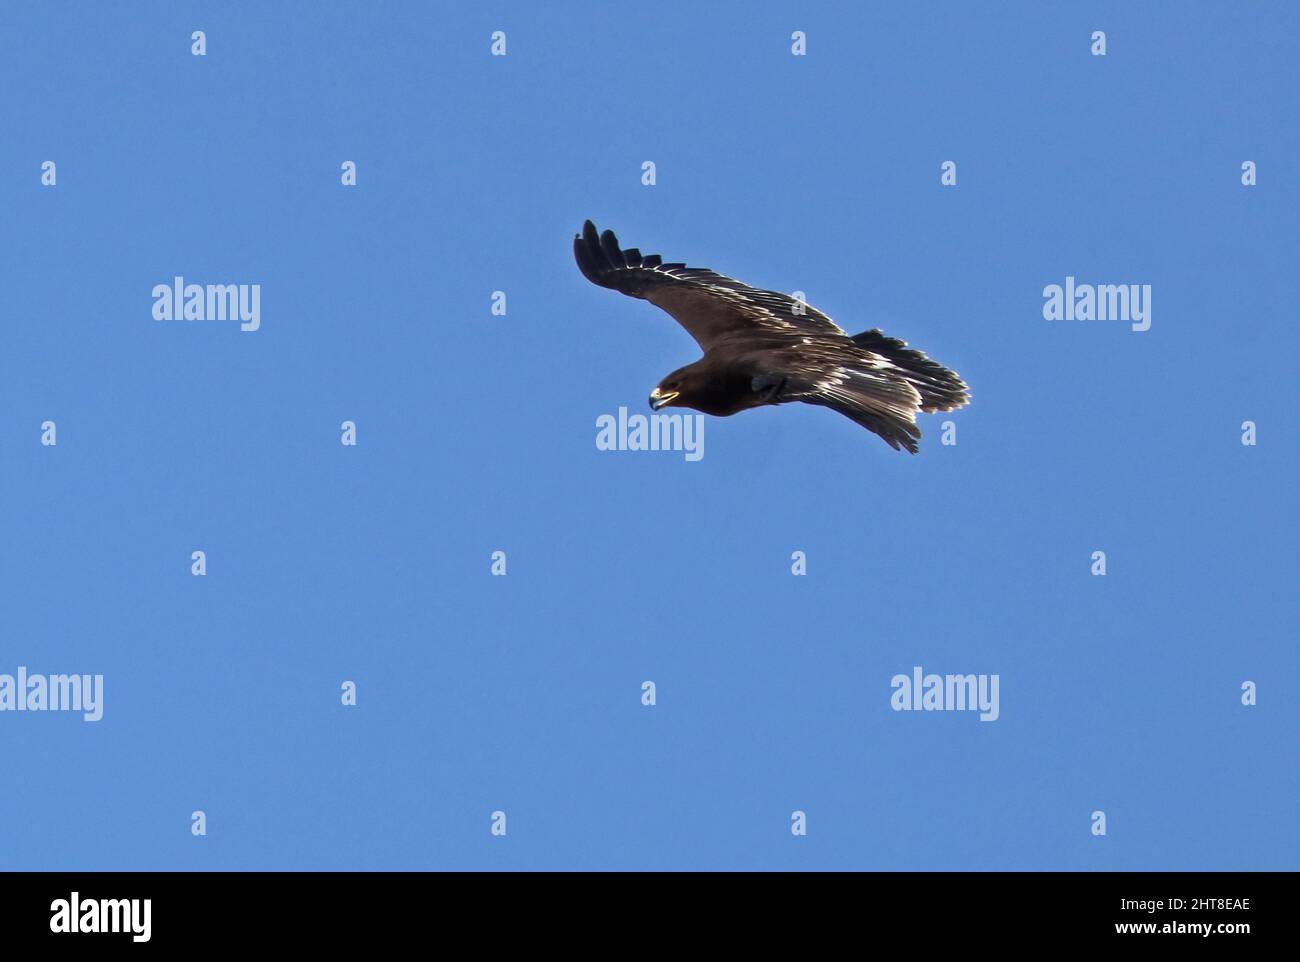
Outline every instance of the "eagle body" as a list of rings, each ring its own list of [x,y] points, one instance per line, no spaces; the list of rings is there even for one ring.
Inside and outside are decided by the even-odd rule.
[[[710,270],[665,262],[657,255],[642,256],[638,249],[622,249],[612,231],[599,232],[589,220],[574,241],[575,258],[582,274],[595,284],[649,301],[673,316],[701,347],[704,357],[666,376],[650,394],[651,407],[681,406],[718,416],[729,416],[751,408],[799,401],[832,408],[880,436],[892,447],[916,453],[920,431],[915,422],[916,412],[950,411],[969,403],[968,388],[957,374],[877,329],[850,336],[823,313],[785,294],[755,288]]]

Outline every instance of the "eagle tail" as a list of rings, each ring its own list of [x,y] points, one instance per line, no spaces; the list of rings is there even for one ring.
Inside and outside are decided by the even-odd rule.
[[[877,328],[852,336],[851,340],[860,348],[884,358],[894,365],[899,375],[913,385],[920,395],[920,410],[927,413],[951,411],[970,403],[969,389],[959,375],[930,358],[924,353],[907,347],[906,342],[886,335]]]

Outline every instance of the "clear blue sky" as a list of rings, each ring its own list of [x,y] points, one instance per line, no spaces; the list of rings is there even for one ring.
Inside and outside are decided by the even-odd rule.
[[[381,6],[160,4],[7,6],[0,24],[0,201],[4,204],[6,319],[0,356],[0,471],[6,518],[0,545],[0,671],[103,673],[104,719],[54,713],[0,713],[0,868],[547,868],[1298,869],[1296,498],[1297,49],[1300,23],[1294,4],[1141,4],[385,4]],[[939,445],[941,416],[924,416],[921,454],[907,457],[833,412],[799,404],[706,423],[704,457],[595,450],[595,418],[644,401],[661,376],[698,356],[688,336],[656,308],[589,285],[573,266],[570,238],[588,216],[630,245],[807,297],[852,332],[879,325],[962,372],[974,391],[953,447]],[[260,283],[261,327],[151,319],[151,289],[178,274],[198,283]],[[890,710],[892,676],[925,671],[999,674],[1001,717]],[[1152,284],[1152,324],[1043,320],[1043,288],[1071,275],[1083,282]],[[506,30],[508,56],[490,57],[489,35]],[[808,56],[790,56],[791,31],[807,32]],[[341,421],[357,422],[358,446],[340,445]],[[1107,31],[1107,56],[1089,55],[1092,31]],[[791,811],[807,812],[808,836],[791,836]],[[358,683],[357,707],[339,704],[344,679]],[[358,186],[340,185],[342,161],[358,163]],[[191,31],[206,30],[207,56],[190,55]],[[492,551],[507,551],[508,575],[489,574]],[[957,187],[939,185],[944,160],[958,163]],[[489,834],[492,811],[507,812],[507,837]],[[808,575],[791,576],[791,551],[807,552]],[[193,550],[207,551],[208,575],[190,575]],[[492,291],[507,291],[508,315],[491,316]],[[1242,421],[1258,423],[1258,445],[1240,444]],[[207,813],[208,836],[191,836],[192,811]],[[1258,187],[1241,185],[1244,160],[1258,163]],[[43,421],[57,422],[57,447],[40,445]],[[1258,684],[1258,706],[1239,703],[1244,680]],[[1107,552],[1107,576],[1089,574],[1093,551]],[[1092,811],[1107,812],[1107,836],[1090,834]],[[57,162],[57,186],[40,185],[44,160]],[[641,706],[642,681],[657,683],[657,705]],[[639,183],[644,160],[657,163],[657,185]]]

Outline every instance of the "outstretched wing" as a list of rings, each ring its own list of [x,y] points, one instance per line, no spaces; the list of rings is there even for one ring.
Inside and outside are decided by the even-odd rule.
[[[916,454],[921,433],[915,422],[915,414],[922,409],[923,394],[900,368],[886,357],[835,343],[814,341],[765,355],[762,360],[764,373],[754,379],[754,389],[759,392],[770,391],[770,403],[803,402],[831,408],[878,435],[896,450],[902,448]]]
[[[674,317],[705,351],[729,334],[741,333],[783,335],[790,337],[815,335],[848,337],[828,316],[785,294],[756,288],[704,268],[691,268],[681,263],[663,263],[660,255],[642,255],[638,249],[620,249],[616,236],[608,229],[601,234],[589,219],[574,242],[575,259],[582,273],[595,284],[650,301]]]

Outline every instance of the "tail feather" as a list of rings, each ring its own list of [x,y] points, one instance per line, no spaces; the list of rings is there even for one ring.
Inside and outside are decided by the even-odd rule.
[[[920,410],[929,413],[955,410],[969,403],[969,389],[959,375],[930,358],[922,352],[907,347],[906,342],[886,335],[877,328],[850,337],[856,346],[862,349],[885,358],[899,369],[899,374],[915,387],[920,395]]]

